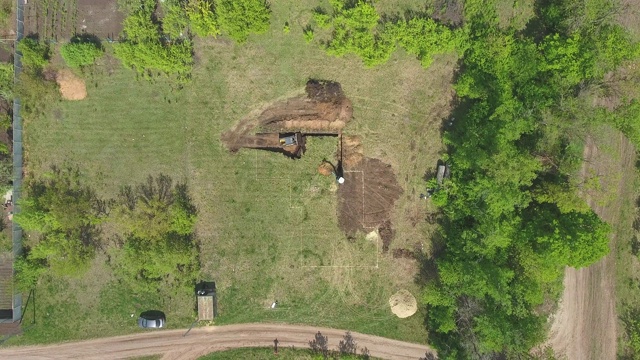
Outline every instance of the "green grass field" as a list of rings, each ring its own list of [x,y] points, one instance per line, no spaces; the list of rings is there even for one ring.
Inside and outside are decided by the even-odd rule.
[[[114,60],[104,59],[87,79],[88,98],[82,101],[53,103],[46,117],[29,119],[25,123],[27,177],[37,177],[54,164],[77,164],[93,187],[104,197],[113,197],[122,185],[139,183],[150,174],[164,173],[187,183],[198,210],[197,233],[201,248],[202,279],[217,281],[219,304],[218,324],[266,321],[322,325],[417,342],[426,342],[423,309],[409,319],[399,319],[390,312],[387,298],[404,287],[419,297],[419,288],[414,281],[417,263],[379,252],[380,246],[361,237],[350,243],[337,227],[335,186],[332,179],[318,175],[316,169],[323,158],[332,159],[336,150],[336,138],[311,138],[307,154],[300,160],[292,161],[279,154],[246,149],[232,155],[221,145],[220,134],[249,113],[273,101],[301,91],[309,78],[339,81],[354,106],[354,118],[344,133],[362,136],[365,154],[391,164],[404,191],[392,214],[396,236],[390,248],[413,248],[418,245],[429,251],[428,237],[435,228],[424,221],[429,205],[417,197],[424,187],[423,174],[434,167],[442,146],[438,127],[450,110],[451,88],[455,58],[439,57],[429,69],[421,68],[419,61],[398,51],[386,65],[367,70],[357,58],[335,58],[327,56],[317,44],[306,44],[301,32],[317,2],[273,2],[272,30],[240,46],[223,39],[197,40],[194,78],[180,91],[161,78],[152,82],[135,79],[134,73],[113,64]],[[169,328],[188,327],[194,318],[195,298],[189,293],[171,299],[135,298],[118,287],[103,255],[98,255],[90,272],[81,279],[43,278],[37,288],[36,323],[9,343],[51,342],[136,332],[135,316],[141,311],[157,307],[167,312]],[[285,34],[281,29],[286,20],[291,23],[291,33]],[[281,305],[273,311],[268,307],[274,299]],[[29,309],[24,323],[31,322]]]

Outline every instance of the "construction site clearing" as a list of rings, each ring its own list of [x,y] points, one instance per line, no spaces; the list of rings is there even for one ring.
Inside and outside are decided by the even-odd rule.
[[[298,158],[302,156],[305,150],[306,136],[338,136],[352,117],[353,111],[350,100],[346,98],[339,83],[327,81],[310,80],[305,87],[305,94],[272,104],[256,116],[243,119],[232,129],[222,134],[222,141],[230,151],[235,152],[242,148],[258,149],[277,152],[292,158]]]
[[[236,152],[242,148],[264,150],[281,153],[293,159],[300,158],[306,150],[306,136],[335,136],[337,140],[335,156],[335,164],[325,160],[318,167],[318,173],[325,176],[335,176],[336,181],[340,184],[337,191],[338,201],[337,211],[339,227],[349,239],[353,239],[357,233],[367,233],[373,230],[386,231],[392,238],[394,233],[391,227],[391,214],[395,203],[403,192],[396,178],[393,168],[379,159],[365,157],[361,137],[353,135],[343,135],[343,130],[351,120],[353,113],[352,103],[345,95],[339,83],[319,80],[308,80],[305,89],[305,94],[276,102],[241,120],[231,129],[221,134],[221,139],[229,151]],[[386,248],[392,239],[385,239]]]

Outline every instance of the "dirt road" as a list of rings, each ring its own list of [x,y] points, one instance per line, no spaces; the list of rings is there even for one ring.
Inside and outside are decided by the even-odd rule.
[[[568,360],[596,359],[601,360],[615,359],[617,350],[616,327],[617,317],[615,309],[615,233],[610,244],[611,252],[598,262],[586,268],[579,269],[569,268],[565,269],[564,291],[550,331],[548,343],[558,355],[565,355]],[[632,185],[626,181],[634,170],[635,150],[626,138],[620,134],[604,140],[595,141],[589,137],[583,154],[584,160],[581,177],[586,180],[592,177],[598,177],[603,188],[593,191],[585,191],[586,200],[599,216],[613,226],[617,223],[625,187]]]
[[[344,337],[345,330],[281,324],[240,324],[235,325],[194,328],[187,336],[183,337],[186,329],[177,330],[152,331],[145,333],[52,345],[19,347],[0,349],[0,359],[36,360],[51,359],[122,359],[157,354],[164,354],[163,359],[195,359],[211,352],[244,347],[273,347],[274,339],[278,339],[280,347],[307,348],[318,331],[328,337],[329,349],[337,349],[339,341]],[[356,333],[351,333],[359,350],[366,347],[369,351],[371,356],[388,359],[418,359],[424,356],[426,351],[431,351],[427,346]]]

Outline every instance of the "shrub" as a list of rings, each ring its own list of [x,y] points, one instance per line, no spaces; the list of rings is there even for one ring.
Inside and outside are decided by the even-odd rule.
[[[9,156],[0,156],[0,191],[5,191],[12,187],[13,175],[13,166],[12,157],[7,154]],[[3,145],[7,146],[4,143]]]
[[[23,291],[27,291],[33,288],[36,284],[39,278],[46,270],[46,266],[39,261],[31,260],[26,256],[23,256],[16,259],[14,266],[16,271],[15,284],[17,288]]]
[[[13,96],[14,74],[13,64],[5,63],[0,63],[0,97],[1,97],[8,101],[13,101]]]
[[[1,114],[0,117],[0,131],[5,131],[9,130],[12,126],[12,119],[11,115],[7,114]]]
[[[100,232],[97,226],[102,220],[103,210],[103,204],[93,190],[82,184],[78,170],[71,168],[59,169],[54,167],[52,172],[44,179],[31,180],[26,186],[27,197],[21,199],[19,203],[23,210],[15,215],[14,220],[26,231],[30,231],[37,235],[37,242],[28,253],[25,264],[30,266],[36,264],[40,267],[46,267],[53,273],[60,275],[79,275],[90,267],[90,260],[94,257],[97,244],[100,240],[99,236]]]
[[[269,27],[271,12],[267,3],[263,0],[217,0],[215,4],[220,28],[228,35],[239,43],[245,42],[251,33],[263,33],[267,31]]]
[[[116,272],[122,281],[128,284],[134,292],[140,293],[168,286],[173,289],[183,288],[194,283],[198,275],[199,267],[197,243],[193,235],[196,218],[196,207],[192,204],[185,184],[174,184],[168,176],[160,175],[155,178],[149,176],[147,181],[135,187],[127,186],[122,188],[120,195],[115,202],[114,215],[123,228],[123,237],[125,242],[120,250],[115,252],[116,258],[114,262]]]
[[[15,84],[15,94],[21,98],[22,106],[21,112],[24,116],[44,114],[48,106],[52,104],[59,99],[60,95],[57,84],[53,81],[45,80],[39,75],[29,71],[22,71],[19,76],[20,81]]]
[[[12,15],[13,9],[13,2],[10,0],[1,0],[0,3],[0,26],[5,26],[9,23],[8,22]]]
[[[30,67],[34,69],[40,69],[47,65],[49,58],[49,46],[35,39],[31,38],[23,38],[18,44],[17,49],[22,55],[22,62],[25,67]]]
[[[395,38],[402,47],[409,53],[415,55],[420,59],[423,66],[427,67],[431,64],[433,55],[443,53],[448,53],[461,48],[462,37],[460,32],[455,32],[444,26],[437,24],[433,19],[415,18],[405,22],[400,22],[390,27],[390,31],[392,31]]]
[[[331,17],[327,14],[321,9],[316,9],[313,13],[313,18],[316,24],[321,28],[326,29],[330,27],[331,25]]]
[[[201,37],[212,36],[216,36],[220,33],[213,10],[213,4],[211,0],[190,0],[186,8],[186,12],[190,23],[191,29],[195,34]]]
[[[308,27],[304,29],[303,34],[305,41],[308,43],[312,42],[314,38],[314,32],[312,28],[310,27]]]
[[[368,67],[384,63],[388,60],[395,47],[395,41],[392,37],[392,33],[388,31],[375,31],[379,21],[380,17],[373,5],[367,2],[360,1],[352,7],[347,8],[341,1],[331,1],[335,11],[330,21],[333,26],[333,36],[327,46],[328,53],[338,56],[342,56],[350,53],[358,55]],[[316,22],[320,21],[320,24],[324,26],[325,19],[320,10],[316,10],[314,18]]]
[[[133,12],[125,19],[123,32],[126,40],[114,45],[115,56],[121,60],[123,65],[132,69],[144,76],[149,77],[158,72],[168,75],[176,75],[180,78],[187,78],[193,63],[191,42],[187,40],[181,40],[173,42],[165,41],[158,25],[152,21],[152,11],[143,7]]]
[[[80,37],[76,36],[68,43],[63,45],[60,50],[65,63],[70,67],[76,68],[91,65],[95,63],[95,61],[103,55],[103,50],[99,40],[90,39],[86,37]]]
[[[173,4],[167,4],[164,8],[164,16],[162,19],[162,28],[163,32],[171,37],[171,38],[176,39],[184,36],[185,30],[189,24],[189,20],[185,11],[181,6]]]
[[[115,48],[115,54],[122,62],[125,66],[135,70],[142,75],[151,76],[153,71],[157,71],[170,75],[175,74],[182,77],[187,75],[190,71],[193,63],[192,54],[192,47],[191,43],[186,41],[165,46],[158,42],[142,43],[135,44],[127,42],[119,43]]]

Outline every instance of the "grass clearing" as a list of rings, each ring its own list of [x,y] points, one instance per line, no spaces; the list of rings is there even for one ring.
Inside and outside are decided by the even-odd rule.
[[[113,197],[122,185],[140,183],[150,174],[165,173],[177,181],[186,181],[199,212],[197,230],[201,250],[202,278],[218,282],[219,314],[216,324],[269,321],[323,325],[417,342],[425,342],[424,309],[408,319],[399,319],[390,312],[388,298],[402,287],[419,296],[419,288],[413,281],[418,268],[414,261],[379,253],[381,247],[360,238],[350,243],[337,227],[335,187],[332,179],[318,175],[316,169],[323,158],[332,159],[336,150],[336,138],[311,138],[306,156],[294,162],[278,154],[246,149],[231,155],[221,144],[219,135],[252,111],[275,100],[300,91],[309,78],[339,81],[348,97],[354,102],[354,118],[344,133],[362,136],[365,154],[391,164],[404,191],[394,210],[393,223],[397,234],[390,248],[421,248],[428,252],[431,244],[424,242],[435,228],[424,221],[430,206],[417,198],[423,190],[422,176],[427,169],[432,169],[442,148],[439,134],[440,122],[448,113],[453,92],[450,85],[456,59],[441,56],[425,71],[414,58],[398,51],[387,64],[367,70],[356,57],[330,58],[317,45],[307,45],[302,36],[302,26],[317,2],[272,3],[272,27],[268,33],[252,37],[241,47],[223,39],[197,40],[194,79],[179,91],[161,78],[152,82],[136,81],[132,71],[108,69],[109,57],[99,60],[97,70],[87,80],[88,97],[83,101],[54,103],[46,117],[25,120],[25,136],[27,177],[40,175],[52,165],[68,161],[79,166],[96,191],[105,197]],[[115,283],[104,257],[99,255],[89,273],[81,279],[60,280],[44,277],[37,288],[37,323],[9,343],[51,342],[135,332],[138,312],[158,307],[166,312],[168,328],[188,327],[194,316],[194,294],[184,294],[172,299],[137,299]],[[302,22],[300,28],[292,24],[290,33],[282,33],[281,24],[294,18]],[[268,307],[274,299],[281,305],[273,311]]]

